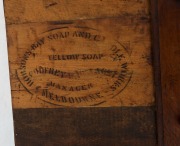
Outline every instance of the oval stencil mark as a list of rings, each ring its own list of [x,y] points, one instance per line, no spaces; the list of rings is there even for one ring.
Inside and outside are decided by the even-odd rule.
[[[42,34],[40,38],[30,46],[24,54],[23,58],[20,63],[19,69],[17,71],[18,77],[20,81],[29,93],[36,95],[36,97],[48,103],[64,106],[89,106],[102,104],[110,99],[114,97],[125,89],[131,78],[132,74],[130,67],[130,59],[123,45],[94,29],[86,28],[64,28],[62,29],[55,29]]]

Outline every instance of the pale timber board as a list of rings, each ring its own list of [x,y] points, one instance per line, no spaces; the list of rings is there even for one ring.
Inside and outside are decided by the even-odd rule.
[[[151,49],[150,19],[149,4],[149,0],[134,1],[130,0],[124,1],[83,1],[79,0],[73,1],[48,1],[11,1],[5,1],[5,7],[7,27],[8,44],[11,78],[11,83],[14,108],[50,108],[66,106],[73,107],[98,106],[104,107],[119,106],[145,106],[154,105],[154,89]],[[33,87],[28,87],[27,82],[32,83],[22,74],[20,69],[18,76],[18,71],[22,63],[23,58],[28,50],[35,44],[40,43],[44,37],[46,41],[36,49],[31,55],[25,65],[29,73],[35,71],[40,66],[49,71],[48,67],[68,72],[87,70],[92,70],[97,72],[98,68],[118,72],[116,79],[107,77],[107,72],[103,71],[103,75],[90,72],[85,75],[80,79],[58,79],[54,76],[42,74],[33,76],[34,83]],[[81,61],[71,60],[62,61],[62,55],[71,55],[73,54],[93,54],[106,56],[102,61],[96,60]],[[81,32],[93,34],[97,34],[105,38],[98,43],[92,40],[89,41],[80,37],[72,38],[74,32]],[[49,80],[56,81],[60,89],[53,89],[53,97],[51,97],[51,91],[37,93],[39,86],[45,86]],[[113,53],[111,49],[114,44],[119,45],[121,54],[114,55],[124,55],[120,61],[115,59],[114,63],[110,58]],[[122,65],[128,63],[128,69],[123,71],[128,74],[123,80],[116,85],[117,89],[109,91],[118,79],[122,69]],[[61,39],[49,41],[48,36],[59,33],[64,33],[69,32],[69,36],[63,40]],[[83,85],[88,85],[92,84],[92,89],[87,89],[81,92],[69,90],[71,88]],[[97,100],[99,93],[103,92],[102,98]],[[48,60],[49,56],[56,55],[52,60]],[[85,101],[81,97],[87,98],[88,95],[89,101]],[[58,99],[56,95],[63,96]],[[33,55],[38,58],[33,60]],[[78,103],[75,98],[75,97],[78,97]],[[54,47],[56,51],[52,52]],[[66,98],[64,101],[60,98]],[[61,56],[57,59],[56,56]],[[89,88],[87,86],[83,88]],[[69,97],[74,97],[73,99]]]

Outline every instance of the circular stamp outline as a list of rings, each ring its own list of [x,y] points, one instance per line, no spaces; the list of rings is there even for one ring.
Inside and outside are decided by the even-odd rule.
[[[126,88],[130,81],[132,77],[133,71],[128,71],[129,76],[128,79],[124,85],[123,88],[120,89],[117,93],[107,99],[112,98],[113,98],[119,94]],[[62,104],[63,105],[59,104],[55,104],[59,101],[56,101],[56,103],[51,102],[38,97],[39,96],[35,96],[39,99],[44,102],[54,105],[59,106],[70,107],[72,106]],[[24,85],[20,78],[18,73],[18,69],[17,68],[16,73],[17,77],[19,81],[22,85],[27,91],[29,93],[33,96],[34,95],[36,95],[30,91],[26,86],[27,85]],[[42,33],[42,34],[50,32],[57,30],[64,29],[69,29],[69,27],[61,27],[57,28],[51,29]],[[32,50],[28,52],[28,51],[25,52],[24,57],[27,57],[24,62],[25,62],[24,64],[26,65],[26,61],[28,60],[28,55],[30,56],[35,49],[30,48],[32,49]],[[26,80],[30,86],[31,85],[34,83],[31,79],[29,79],[28,75],[24,73],[24,81],[26,78]],[[116,42],[122,47],[128,56],[128,59],[130,60],[130,57],[126,49],[126,47],[119,42],[118,41],[114,41]],[[101,104],[107,101],[108,100],[103,100],[103,101],[93,104],[89,104],[85,106],[96,106]],[[70,27],[73,28],[77,28],[79,29],[84,28],[93,30],[97,31],[99,30],[87,27]],[[22,58],[20,67],[19,69],[25,68],[21,66],[23,65],[22,64],[23,60]],[[98,92],[100,93],[102,91],[104,91],[102,90],[100,91]],[[77,102],[75,106],[77,106],[78,103]],[[69,103],[69,102],[70,101],[66,102]],[[36,89],[38,88],[37,86]],[[131,61],[128,62],[131,62],[132,63]],[[71,105],[73,106],[75,105]],[[81,108],[81,105],[80,106]]]

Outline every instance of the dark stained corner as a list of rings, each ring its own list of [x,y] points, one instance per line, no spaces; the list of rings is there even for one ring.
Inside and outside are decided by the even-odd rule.
[[[14,112],[15,130],[16,142],[16,146],[156,146],[156,138],[155,113],[154,107],[119,107],[115,108],[74,108],[46,109],[15,109]]]

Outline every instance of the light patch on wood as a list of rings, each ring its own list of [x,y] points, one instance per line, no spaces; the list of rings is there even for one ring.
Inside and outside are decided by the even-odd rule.
[[[49,1],[51,0],[28,1],[14,0],[6,1],[5,2],[5,8],[7,27],[8,46],[10,66],[10,73],[13,102],[13,108],[35,108],[74,107],[98,106],[100,107],[123,106],[148,106],[154,104],[153,74],[152,70],[151,57],[150,22],[149,5],[148,0],[141,0],[135,1],[131,0],[109,1],[96,1],[94,0],[86,2],[81,0],[70,1],[60,0]],[[16,6],[13,12],[10,8]]]

